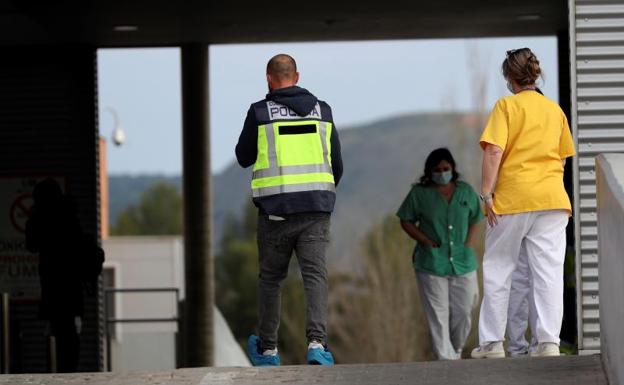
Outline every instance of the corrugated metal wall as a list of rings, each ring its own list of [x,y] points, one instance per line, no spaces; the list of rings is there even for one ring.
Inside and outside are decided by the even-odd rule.
[[[29,46],[25,47],[3,47],[0,65],[0,175],[59,175],[65,178],[67,190],[75,199],[81,223],[85,231],[99,236],[97,123],[96,112],[96,53],[94,47],[76,46],[52,46],[46,47]],[[12,366],[14,371],[25,372],[40,372],[46,370],[45,354],[46,350],[41,321],[36,319],[37,305],[32,303],[15,304],[12,314],[12,326],[18,337],[13,340]],[[84,326],[81,341],[81,353],[79,369],[83,371],[99,371],[102,367],[102,353],[99,297],[95,296],[86,299]]]
[[[578,311],[579,331],[579,350],[600,350],[599,298],[598,277],[598,253],[595,174],[595,156],[600,153],[624,152],[624,4],[620,1],[606,1],[570,0],[570,31],[571,41],[573,130],[577,139],[579,156],[575,160],[575,201]]]

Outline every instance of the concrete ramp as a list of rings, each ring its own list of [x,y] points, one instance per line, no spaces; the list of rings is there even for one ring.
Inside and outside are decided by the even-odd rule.
[[[99,385],[140,385],[144,384],[165,385],[276,385],[284,384],[313,385],[335,384],[340,385],[381,385],[385,384],[400,385],[545,385],[608,385],[599,356],[572,356],[567,357],[532,359],[463,360],[459,361],[388,364],[339,365],[332,367],[304,366],[290,366],[275,368],[206,368],[184,369],[159,373],[116,374],[110,373],[27,375],[0,375],[0,384],[23,385],[76,385],[80,384]]]

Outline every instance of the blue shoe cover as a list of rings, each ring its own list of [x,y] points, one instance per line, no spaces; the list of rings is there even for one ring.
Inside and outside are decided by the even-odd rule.
[[[322,348],[315,348],[311,349],[308,349],[307,358],[308,364],[313,365],[334,365],[334,360],[333,356],[330,351],[326,348],[320,349]]]
[[[257,336],[252,334],[249,338],[247,344],[247,352],[253,366],[280,366],[280,360],[279,355],[263,355],[261,351],[260,340]]]

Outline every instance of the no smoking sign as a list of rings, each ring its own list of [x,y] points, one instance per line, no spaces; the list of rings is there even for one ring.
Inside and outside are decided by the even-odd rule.
[[[32,214],[34,204],[33,193],[34,188],[37,183],[47,178],[51,178],[57,181],[65,193],[65,178],[57,175],[9,176],[0,175],[0,244],[4,241],[9,241],[13,242],[17,239],[23,239],[25,233],[26,223]],[[29,254],[25,249],[20,255]],[[1,249],[0,255],[4,255]]]
[[[9,212],[10,218],[11,223],[15,230],[21,233],[25,233],[26,223],[30,216],[34,202],[33,198],[31,193],[26,193],[19,196],[12,204]]]

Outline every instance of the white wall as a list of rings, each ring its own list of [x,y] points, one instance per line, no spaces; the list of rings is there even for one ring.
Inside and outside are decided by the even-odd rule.
[[[622,327],[624,321],[624,154],[599,155],[596,161],[597,193],[599,235],[599,273],[601,352],[609,380],[610,385],[624,385],[624,331]]]
[[[110,267],[115,268],[115,288],[163,288],[168,287],[180,289],[180,299],[184,299],[183,260],[183,247],[181,237],[112,237],[104,241],[103,245],[106,253],[105,268]],[[166,318],[175,316],[177,312],[177,306],[174,293],[116,293],[115,298],[117,318]],[[175,325],[159,324],[123,324],[117,329],[125,332],[134,331],[144,332],[149,331],[159,332],[168,331],[175,331]]]
[[[179,288],[180,300],[184,299],[184,251],[182,238],[175,236],[151,236],[147,237],[112,237],[102,242],[107,256],[104,268],[113,268],[115,272],[115,288]],[[175,353],[177,325],[173,323],[139,323],[135,324],[117,324],[111,346],[113,371],[122,372],[175,369],[176,365]],[[115,318],[171,318],[178,314],[177,304],[173,293],[116,293],[115,298]],[[234,338],[226,322],[219,311],[215,308],[215,366],[249,366],[249,361]]]

